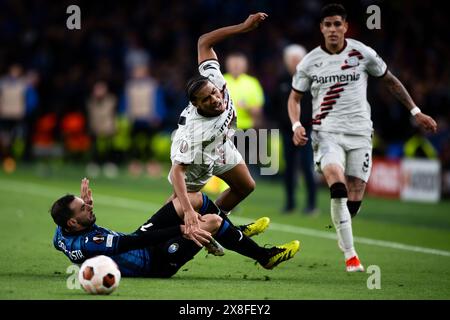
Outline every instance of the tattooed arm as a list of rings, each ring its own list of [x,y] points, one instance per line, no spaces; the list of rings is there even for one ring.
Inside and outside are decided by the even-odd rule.
[[[400,101],[410,111],[417,107],[410,95],[399,79],[394,76],[389,70],[382,79],[383,82],[398,101]],[[417,123],[424,129],[431,132],[436,132],[437,128],[436,122],[429,116],[419,111],[414,117]]]

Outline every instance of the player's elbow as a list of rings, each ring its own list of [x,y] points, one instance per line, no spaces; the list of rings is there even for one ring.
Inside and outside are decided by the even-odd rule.
[[[212,48],[211,38],[209,33],[204,33],[206,34],[201,35],[198,40],[197,43],[197,47],[199,52],[201,52]]]
[[[170,177],[172,181],[176,180],[179,177],[184,177],[186,166],[180,164],[177,164],[173,165],[170,171]]]
[[[201,49],[206,47],[207,39],[207,34],[205,34],[201,35],[198,39],[197,44],[198,49]]]

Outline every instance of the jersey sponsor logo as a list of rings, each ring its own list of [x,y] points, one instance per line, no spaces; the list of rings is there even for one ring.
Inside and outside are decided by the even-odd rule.
[[[360,78],[360,74],[355,72],[351,74],[340,74],[328,76],[321,76],[313,75],[312,78],[312,82],[316,82],[320,84],[334,83],[341,82],[358,81]]]
[[[172,243],[168,248],[168,252],[171,253],[175,253],[179,248],[179,244],[177,243]]]
[[[84,259],[84,257],[81,250],[67,250],[66,245],[63,241],[59,240],[58,242],[58,246],[68,257],[71,261],[78,261]]]
[[[94,236],[93,236],[92,240],[97,244],[99,244],[103,242],[104,242],[105,238],[102,234],[98,234]]]
[[[65,252],[68,257],[73,261],[77,261],[85,259],[84,258],[83,254],[82,254],[81,250],[72,250],[74,251],[69,251]]]
[[[220,135],[226,128],[230,128],[236,116],[235,115],[234,110],[233,108],[229,108],[229,105],[227,105],[228,113],[224,123],[220,126],[219,131]],[[224,102],[225,104],[225,101]]]

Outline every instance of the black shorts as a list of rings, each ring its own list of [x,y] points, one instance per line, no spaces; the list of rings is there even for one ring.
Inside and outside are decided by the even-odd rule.
[[[181,236],[178,236],[167,241],[148,248],[150,253],[151,265],[148,276],[151,277],[160,277],[165,278],[173,276],[180,268],[194,257],[201,249],[201,247],[197,246],[194,242]],[[157,212],[139,228],[133,233],[138,234],[144,232],[153,228],[160,229],[184,224],[184,221],[177,215],[172,202],[170,202]]]
[[[140,229],[143,227],[146,229],[154,228],[159,229],[166,228],[179,225],[184,224],[184,221],[177,215],[174,207],[173,202],[170,202],[165,205],[158,211],[139,228],[134,232],[140,234],[138,233],[144,232]]]
[[[186,263],[194,258],[194,257],[202,248],[198,246],[192,241],[180,236],[171,239],[168,241],[159,245],[149,248],[151,263],[149,277],[167,278],[173,276]]]

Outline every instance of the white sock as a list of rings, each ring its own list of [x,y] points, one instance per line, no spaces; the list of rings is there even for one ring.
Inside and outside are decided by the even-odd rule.
[[[338,238],[342,247],[344,251],[345,260],[357,255],[354,246],[352,230],[352,222],[350,214],[347,205],[347,198],[331,198],[331,214],[332,220],[336,230]]]

